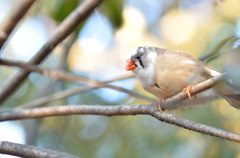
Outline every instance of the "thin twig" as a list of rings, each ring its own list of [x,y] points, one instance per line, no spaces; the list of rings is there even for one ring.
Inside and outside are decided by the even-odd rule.
[[[6,18],[2,23],[0,26],[0,48],[1,50],[3,46],[6,41],[11,33],[18,23],[26,13],[35,1],[36,0],[21,0],[12,10],[11,14],[8,16]]]
[[[212,51],[209,52],[205,54],[202,54],[200,58],[199,56],[199,60],[204,61],[206,63],[207,63],[217,58],[223,54],[224,52],[226,53],[230,53],[228,52],[233,50],[232,49],[222,52],[220,52],[223,47],[224,49],[224,46],[229,45],[227,44],[233,43],[239,40],[239,36],[235,35],[224,39],[217,44],[212,50]],[[234,49],[236,49],[235,47]]]
[[[20,105],[14,109],[35,108],[52,101],[68,97],[78,93],[89,91],[95,89],[103,88],[105,86],[83,86],[85,87],[73,88],[75,89],[70,89],[63,91],[50,95],[45,96],[34,100],[24,104]],[[108,83],[122,80],[127,79],[133,77],[133,75],[123,75],[123,76],[115,78],[105,82],[103,83]]]
[[[33,146],[20,144],[4,141],[0,141],[0,153],[3,154],[12,155],[27,158],[79,158],[79,157],[65,153],[52,150],[48,149],[38,148]]]
[[[229,140],[237,142],[240,142],[240,136],[239,134],[223,130],[198,123],[174,116],[170,114],[162,112],[159,112],[155,106],[151,104],[152,105],[138,105],[116,106],[108,106],[110,105],[104,106],[83,105],[75,106],[66,106],[44,107],[29,109],[15,110],[0,112],[0,121],[14,120],[30,118],[36,118],[54,116],[60,116],[80,114],[85,115],[95,115],[112,116],[135,115],[150,115],[154,117],[163,122],[181,127],[194,131],[210,135]]]
[[[49,40],[48,42],[43,45],[43,46],[29,62],[29,63],[34,64],[39,64],[56,46],[74,30],[78,25],[81,22],[91,13],[93,9],[97,7],[103,0],[86,0],[69,15],[58,27],[55,32]],[[2,103],[9,95],[13,93],[13,91],[17,89],[17,88],[25,79],[29,74],[29,71],[23,70],[21,70],[17,73],[5,83],[3,85],[0,90],[0,103]]]
[[[95,88],[99,88],[104,87],[109,88],[126,93],[136,98],[137,98],[148,101],[149,102],[153,102],[156,100],[149,97],[145,96],[141,94],[124,88],[108,84],[104,83],[104,82],[93,79],[87,78],[83,76],[78,75],[74,75],[66,72],[65,71],[41,68],[36,66],[24,63],[14,62],[0,59],[0,65],[10,66],[19,67],[24,69],[30,72],[34,72],[39,73],[45,76],[48,76],[56,80],[67,81],[74,81],[79,82],[79,81],[92,84],[98,86]]]

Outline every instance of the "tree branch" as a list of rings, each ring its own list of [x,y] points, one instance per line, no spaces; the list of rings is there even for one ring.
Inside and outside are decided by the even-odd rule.
[[[45,157],[50,158],[80,158],[76,156],[75,156],[65,153],[52,150],[47,149],[39,148],[33,146],[25,145],[14,143],[9,142],[5,141],[0,141],[0,153],[5,154],[11,155],[18,156],[26,158],[41,158]]]
[[[91,115],[116,116],[129,115],[150,115],[155,118],[163,122],[185,128],[194,131],[202,133],[229,140],[237,142],[240,142],[240,136],[239,134],[223,130],[198,123],[174,116],[170,114],[158,111],[157,107],[151,104],[149,105],[138,105],[116,106],[91,106],[87,105],[75,106],[65,106],[45,107],[30,109],[16,110],[0,112],[0,121],[14,120],[30,118],[36,118],[53,116],[76,115],[74,114]]]
[[[82,87],[71,89],[66,90],[50,95],[45,96],[34,100],[24,104],[20,105],[17,107],[15,109],[35,108],[52,101],[68,97],[78,93],[84,92],[96,89],[103,88],[105,88],[102,86],[86,86]],[[103,83],[108,83],[122,80],[127,79],[133,77],[133,75],[123,75],[123,76],[115,78],[105,82]]]
[[[48,42],[43,45],[43,46],[29,62],[29,63],[34,64],[39,64],[56,46],[74,30],[80,22],[84,20],[91,12],[91,11],[99,5],[103,0],[86,0],[69,15],[58,27],[55,32],[49,40]],[[21,70],[11,78],[5,83],[3,85],[0,90],[0,103],[2,103],[9,95],[13,93],[13,92],[25,79],[29,74],[29,72],[25,70]]]
[[[35,1],[36,0],[21,0],[12,10],[11,14],[8,16],[7,17],[0,26],[0,50],[1,50],[4,44],[15,27],[22,18],[26,13]]]
[[[0,112],[0,121],[12,120],[28,118],[36,118],[43,117],[64,115],[79,114],[102,115],[106,116],[129,115],[140,115],[138,114],[150,115],[156,118],[161,121],[191,130],[218,137],[238,142],[240,142],[240,135],[235,133],[230,132],[204,125],[180,118],[174,116],[166,113],[161,113],[152,105],[134,105],[130,106],[72,106],[54,107],[40,108],[21,110],[16,110],[5,112]],[[192,93],[193,95],[201,92],[215,85],[223,78],[225,74],[221,74],[192,87]],[[182,92],[172,97],[167,99],[161,105],[163,109],[175,108],[177,103],[187,98],[187,94]],[[32,67],[37,72],[44,74],[41,69]],[[100,81],[90,80],[91,83],[97,83]],[[29,66],[28,69],[32,71]],[[103,86],[103,83],[99,84]]]
[[[224,73],[209,79],[200,83],[196,85],[191,88],[192,91],[191,94],[194,95],[206,90],[214,86],[220,82],[226,75],[226,73]],[[171,109],[172,109],[176,108],[176,104],[188,98],[188,95],[186,93],[182,92],[181,92],[177,94],[169,98],[168,98],[161,103],[161,106],[162,110]]]
[[[113,86],[97,80],[91,79],[81,76],[74,75],[58,70],[52,70],[41,68],[28,64],[14,62],[0,59],[0,65],[4,65],[11,66],[20,67],[29,71],[35,72],[44,75],[60,80],[71,81],[81,81],[89,83],[99,85],[96,88],[106,87],[120,91],[127,93],[132,96],[152,102],[154,101],[154,100],[150,98],[120,87]],[[220,82],[226,74],[221,74],[217,76],[216,76],[196,85],[192,87],[192,93],[190,94],[194,95],[210,88],[214,86]],[[176,95],[166,99],[165,101],[161,103],[162,110],[171,109],[176,108],[176,104],[188,98],[187,94],[181,92],[177,94]]]
[[[30,64],[14,62],[0,59],[0,65],[4,65],[18,67],[22,68],[30,72],[35,72],[41,74],[45,76],[48,76],[56,80],[67,81],[77,81],[78,84],[79,82],[79,81],[92,84],[97,85],[95,88],[101,88],[106,87],[104,88],[109,88],[126,93],[132,96],[133,97],[138,98],[149,102],[153,102],[156,100],[149,97],[145,96],[141,94],[124,88],[108,84],[106,83],[108,82],[104,82],[93,79],[87,78],[83,76],[78,75],[74,75],[66,72],[65,71],[41,68]]]

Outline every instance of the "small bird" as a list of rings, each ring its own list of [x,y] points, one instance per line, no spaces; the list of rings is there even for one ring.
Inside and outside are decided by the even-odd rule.
[[[159,110],[162,111],[159,103],[165,99],[170,97],[182,91],[188,94],[189,99],[183,101],[175,105],[177,107],[192,107],[197,106],[204,105],[214,99],[221,97],[225,98],[229,103],[232,106],[240,110],[240,94],[235,94],[233,89],[227,85],[221,86],[221,91],[215,88],[211,88],[200,93],[191,100],[191,88],[192,86],[218,75],[222,74],[214,68],[205,64],[201,61],[189,54],[183,51],[165,49],[153,47],[149,47],[145,46],[136,48],[133,52],[130,59],[128,59],[125,67],[126,71],[132,71],[138,79],[145,90],[150,93],[154,95],[160,99],[157,103]]]

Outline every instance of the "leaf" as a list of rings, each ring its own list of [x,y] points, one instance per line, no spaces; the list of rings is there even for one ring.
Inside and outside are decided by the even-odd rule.
[[[79,3],[78,0],[56,0],[54,4],[54,2],[52,2],[53,4],[51,5],[53,5],[50,9],[51,14],[53,18],[57,21],[61,21],[60,22],[64,20],[77,6],[78,8]]]
[[[123,4],[123,0],[106,0],[108,1],[104,1],[100,6],[100,10],[110,21],[114,27],[118,28],[122,23],[122,16]]]

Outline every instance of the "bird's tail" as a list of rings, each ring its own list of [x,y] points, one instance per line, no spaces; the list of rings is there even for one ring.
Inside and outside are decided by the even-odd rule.
[[[230,105],[238,109],[240,109],[240,94],[231,94],[227,95],[222,95],[223,98],[227,100]]]

